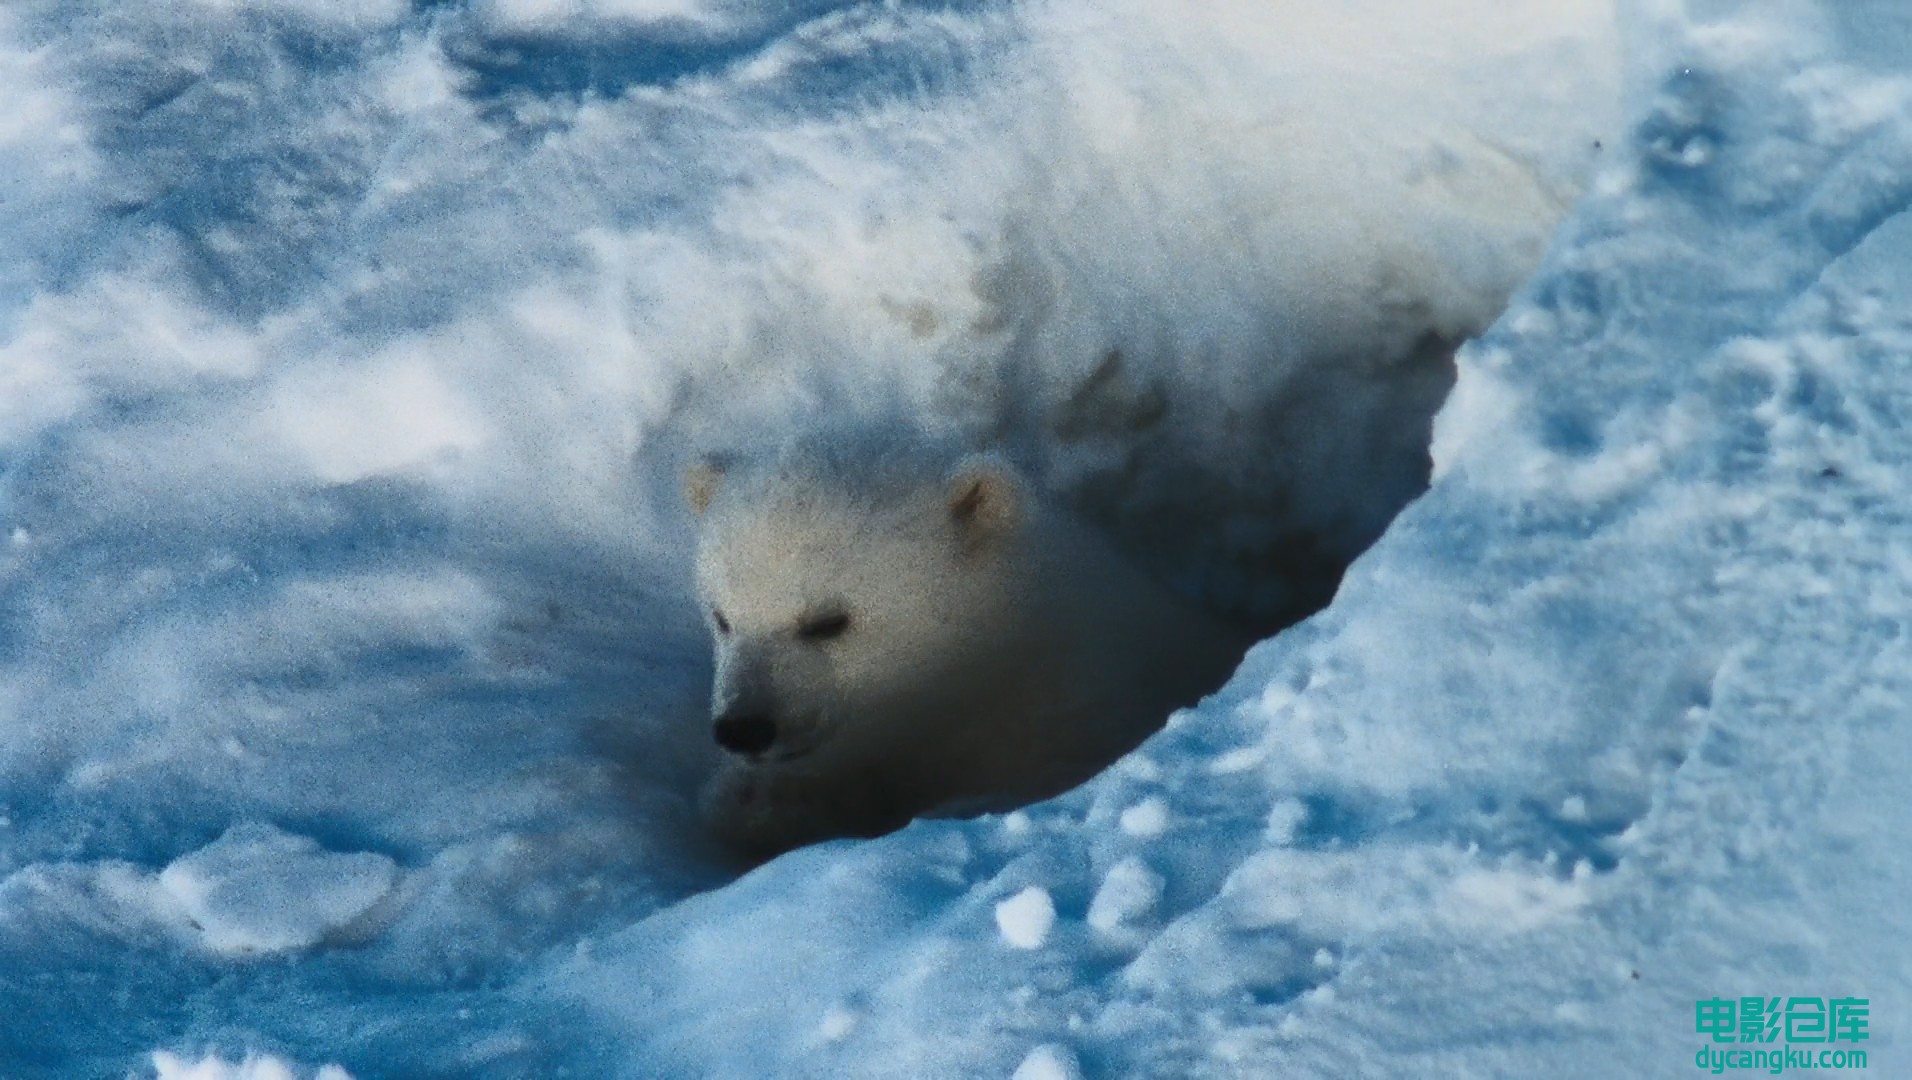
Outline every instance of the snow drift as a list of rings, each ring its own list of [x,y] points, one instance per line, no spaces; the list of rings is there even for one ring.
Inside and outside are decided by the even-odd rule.
[[[1693,999],[1754,992],[1870,996],[1880,1068],[1899,1053],[1888,1003],[1906,998],[1904,811],[1906,363],[1909,21],[1890,4],[1779,5],[1755,15],[1566,5],[1515,19],[1481,5],[1150,5],[250,2],[138,7],[26,2],[0,13],[0,198],[0,927],[0,1059],[9,1075],[1129,1075],[1613,1075],[1689,1068]],[[1327,611],[1255,649],[1227,688],[1078,793],[1019,813],[799,851],[734,882],[695,843],[684,798],[706,674],[674,481],[688,455],[842,410],[900,410],[953,433],[998,438],[1162,575],[1215,606],[1269,618],[1301,601],[1268,566],[1294,539],[1266,526],[1275,507],[1347,555],[1377,534],[1426,477],[1414,460],[1448,376],[1427,350],[1477,332],[1514,302],[1472,346],[1434,433],[1435,483],[1357,563]],[[1317,488],[1293,485],[1379,436],[1390,449]]]

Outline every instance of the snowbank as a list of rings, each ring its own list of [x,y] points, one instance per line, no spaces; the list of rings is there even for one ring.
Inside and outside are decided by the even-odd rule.
[[[1694,999],[1755,993],[1870,997],[1877,1067],[1898,1059],[1891,1002],[1907,1000],[1906,736],[1905,358],[1912,353],[1908,19],[1886,2],[1709,15],[1565,4],[1517,17],[1486,4],[1220,5],[786,5],[778,18],[732,3],[247,3],[10,6],[0,17],[0,171],[0,726],[0,1060],[7,1075],[1191,1075],[1619,1075],[1691,1068]],[[1156,570],[1213,604],[1271,617],[1298,602],[1267,564],[1299,524],[1343,554],[1370,540],[1420,484],[1427,411],[1447,388],[1438,346],[1477,331],[1516,300],[1474,345],[1434,433],[1436,483],[1355,567],[1328,611],[1253,650],[1230,686],[1077,794],[1015,814],[800,851],[735,880],[696,843],[685,803],[708,664],[689,596],[675,475],[685,458],[832,410],[899,411],[954,433],[992,433]]]

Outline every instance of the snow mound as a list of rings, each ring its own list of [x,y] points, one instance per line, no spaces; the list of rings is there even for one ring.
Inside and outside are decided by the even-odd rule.
[[[1809,15],[1765,13],[1680,30],[1675,60],[1540,273],[1491,332],[1462,352],[1458,392],[1439,422],[1437,482],[1356,566],[1328,611],[1253,651],[1229,687],[1078,793],[998,821],[920,824],[894,837],[791,857],[553,970],[608,1031],[637,1032],[630,1058],[651,1068],[740,1077],[767,1059],[802,1075],[951,1076],[1050,1070],[1072,1060],[1092,1075],[1646,1075],[1691,1067],[1695,1000],[1746,993],[1902,998],[1908,862],[1893,841],[1909,814],[1896,792],[1912,755],[1899,714],[1912,680],[1912,600],[1902,554],[1912,322],[1893,299],[1912,281],[1912,188],[1899,164],[1912,147],[1912,79],[1837,59]],[[806,1040],[816,1009],[857,1008],[856,1028],[826,1044]],[[1877,1028],[1865,1049],[1884,1062],[1904,1048]]]
[[[377,853],[328,853],[310,838],[290,835],[263,823],[245,823],[234,827],[213,843],[168,865],[157,877],[160,888],[199,933],[202,945],[217,954],[237,957],[273,955],[305,950],[346,934],[394,892],[399,876],[393,860]]]
[[[152,1062],[157,1074],[156,1080],[301,1080],[301,1071],[270,1055],[246,1058],[235,1064],[212,1055],[193,1061],[165,1052],[155,1052]],[[311,1073],[311,1080],[352,1080],[351,1075],[336,1065],[326,1065]]]

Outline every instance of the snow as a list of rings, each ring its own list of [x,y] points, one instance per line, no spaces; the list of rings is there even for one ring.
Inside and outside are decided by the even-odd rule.
[[[1105,934],[1114,934],[1126,923],[1144,917],[1162,899],[1167,883],[1138,857],[1129,857],[1108,870],[1088,906],[1084,920],[1090,928]]]
[[[1051,1044],[1046,1044],[1036,1048],[1016,1069],[1011,1080],[1078,1080],[1082,1075],[1080,1068],[1073,1055],[1067,1048]]]
[[[299,1080],[300,1072],[284,1062],[269,1055],[248,1057],[235,1064],[211,1055],[193,1062],[163,1051],[154,1053],[152,1063],[159,1080]],[[327,1065],[310,1073],[312,1080],[351,1080],[350,1074],[335,1065]]]
[[[1166,831],[1170,826],[1168,804],[1158,797],[1149,797],[1124,810],[1119,817],[1119,824],[1123,832],[1136,837],[1156,837]]]
[[[392,893],[398,875],[391,859],[372,853],[340,854],[325,852],[309,838],[290,836],[268,825],[248,823],[235,826],[211,845],[173,862],[157,876],[164,902],[175,905],[198,934],[203,947],[230,958],[307,950],[344,931]]]
[[[996,925],[1004,941],[1013,948],[1033,951],[1042,947],[1055,923],[1056,915],[1054,903],[1049,893],[1039,886],[1029,886],[995,906]]]
[[[1809,3],[1439,3],[1173,4],[1156,0],[770,5],[662,0],[209,0],[162,6],[26,0],[0,14],[0,694],[0,1072],[10,1077],[695,1076],[1618,1076],[1692,1069],[1694,1000],[1755,994],[1869,997],[1873,1071],[1904,1069],[1897,1004],[1912,998],[1904,702],[1912,699],[1911,437],[1912,17],[1891,0]],[[690,599],[682,465],[842,411],[993,438],[1153,572],[1208,605],[1274,622],[1318,598],[1267,568],[1304,525],[1358,560],[1325,611],[1256,645],[1229,684],[1078,792],[1010,814],[813,847],[744,872],[700,842],[690,796],[706,764],[707,645]],[[1456,384],[1410,358],[1426,338],[1467,338]]]

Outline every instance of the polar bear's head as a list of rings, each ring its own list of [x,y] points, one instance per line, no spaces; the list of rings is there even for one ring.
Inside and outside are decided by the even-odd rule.
[[[697,557],[697,587],[716,652],[710,734],[724,750],[764,769],[805,761],[834,770],[896,759],[924,745],[925,726],[974,694],[1015,640],[1001,631],[1014,625],[1019,594],[1012,555],[1031,507],[1014,472],[996,459],[968,458],[942,467],[901,456],[822,454],[793,455],[755,472],[699,464],[687,476],[686,493],[701,525]]]

